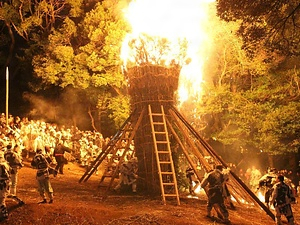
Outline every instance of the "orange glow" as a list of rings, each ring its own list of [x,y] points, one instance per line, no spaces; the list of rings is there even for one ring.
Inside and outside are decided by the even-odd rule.
[[[162,62],[167,66],[170,62],[174,61],[182,66],[179,82],[178,93],[177,93],[179,102],[183,102],[192,97],[197,98],[201,91],[203,67],[207,55],[211,48],[212,42],[209,36],[210,27],[209,22],[210,16],[215,13],[214,0],[132,0],[127,9],[124,9],[124,14],[132,28],[132,32],[128,34],[123,43],[121,55],[126,67],[133,64],[138,65],[141,63],[137,61],[136,52],[127,44],[132,40],[136,40],[144,34],[153,37],[165,38],[170,43],[168,51],[163,52]],[[182,40],[187,42],[186,55],[183,59],[177,58],[180,54]],[[147,46],[147,53],[152,54],[152,58],[156,58],[160,52],[153,46]],[[149,63],[155,63],[153,60]]]
[[[258,199],[262,202],[266,201],[265,200],[265,198],[262,192],[260,190],[257,194]]]

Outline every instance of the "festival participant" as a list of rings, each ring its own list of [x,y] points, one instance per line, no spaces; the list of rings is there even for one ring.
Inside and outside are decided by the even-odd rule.
[[[237,209],[236,208],[234,205],[231,197],[232,197],[227,184],[229,181],[230,168],[225,168],[227,169],[223,169],[222,172],[224,176],[224,181],[225,179],[224,183],[223,190],[224,201],[225,203],[228,207],[229,208],[233,210]]]
[[[252,166],[251,171],[249,183],[250,187],[251,190],[255,190],[255,189],[257,186],[259,182],[259,180],[262,176],[262,175],[259,169],[258,169],[254,166]]]
[[[189,182],[189,192],[191,195],[195,195],[195,191],[200,185],[200,183],[195,174],[193,168],[189,167],[186,170],[186,177],[188,178]],[[195,187],[194,185],[195,183]]]
[[[230,220],[228,219],[229,215],[229,214],[224,202],[224,194],[223,196],[225,177],[224,179],[224,174],[222,173],[223,167],[222,165],[216,165],[215,169],[208,173],[201,182],[200,187],[205,188],[208,184],[207,197],[208,195],[207,212],[207,217],[212,218],[211,211],[214,205],[215,206],[219,208],[223,218],[221,218],[226,224],[230,224]]]
[[[48,195],[50,204],[53,203],[53,189],[50,182],[49,171],[49,165],[46,158],[42,153],[42,149],[38,149],[31,163],[31,166],[37,170],[36,178],[38,183],[38,188],[40,195],[43,199],[39,204],[42,204],[47,203],[46,194]]]
[[[9,166],[8,162],[5,160],[3,151],[0,151],[0,211],[2,215],[2,219],[4,219],[4,220],[8,219],[8,211],[6,205],[6,198],[9,193],[10,183],[10,172],[11,168]]]
[[[64,156],[64,153],[67,152],[71,153],[71,149],[63,145],[63,142],[60,138],[59,140],[58,138],[56,146],[54,150],[53,155],[55,158],[57,164],[55,168],[56,171],[61,174],[65,174],[63,172],[64,165],[66,162],[66,160]]]
[[[11,168],[11,183],[10,192],[8,196],[18,202],[19,205],[23,205],[25,203],[18,197],[17,196],[17,189],[18,177],[19,169],[23,167],[22,160],[18,154],[13,150],[11,144],[7,145],[6,150],[4,153],[4,157],[8,163]]]
[[[257,192],[260,188],[264,188],[265,193],[264,195],[265,199],[265,203],[268,208],[270,207],[270,203],[269,205],[271,194],[272,196],[273,189],[273,185],[274,185],[276,181],[277,171],[275,168],[268,168],[267,173],[264,175],[259,179],[259,183],[257,188]]]
[[[131,186],[133,194],[134,193],[136,193],[137,183],[137,170],[138,166],[137,163],[137,159],[138,158],[134,157],[128,161],[123,162],[121,166],[120,167],[120,179],[118,184],[114,189],[115,191],[119,191],[122,186]]]
[[[275,206],[275,217],[276,225],[280,225],[282,224],[281,219],[281,215],[285,216],[287,220],[289,225],[294,225],[294,220],[293,213],[291,205],[291,203],[295,203],[295,198],[292,191],[288,185],[284,183],[284,176],[282,175],[278,175],[276,180],[277,182],[274,186],[274,191],[273,191],[270,203]]]

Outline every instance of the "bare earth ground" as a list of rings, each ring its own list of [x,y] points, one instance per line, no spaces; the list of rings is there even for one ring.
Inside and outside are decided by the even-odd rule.
[[[163,205],[160,198],[155,199],[137,194],[138,195],[110,195],[104,202],[101,197],[106,190],[98,187],[101,175],[92,175],[87,182],[79,183],[79,180],[84,173],[84,169],[80,167],[75,163],[68,163],[65,167],[65,174],[55,178],[51,175],[51,181],[55,195],[53,204],[37,204],[41,199],[36,189],[35,175],[36,171],[30,167],[28,160],[20,171],[18,189],[18,196],[24,200],[26,204],[20,207],[10,199],[6,200],[9,211],[9,219],[1,224],[26,225],[30,224],[37,225],[56,225],[60,224],[69,225],[109,224],[113,225],[140,224],[165,224],[196,225],[200,224],[209,225],[218,223],[212,221],[205,217],[206,213],[206,195],[200,196],[199,199],[181,198],[181,206],[177,206],[175,202],[167,201],[167,205]],[[237,225],[264,225],[275,224],[269,216],[263,211],[257,208],[248,208],[242,205],[237,205],[237,210],[229,210],[231,223]],[[295,216],[295,220],[300,222],[300,211],[298,203],[293,206]]]

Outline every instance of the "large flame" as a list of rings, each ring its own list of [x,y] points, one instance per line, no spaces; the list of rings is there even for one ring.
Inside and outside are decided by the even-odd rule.
[[[210,10],[213,0],[132,0],[127,9],[123,11],[130,24],[133,32],[124,39],[121,56],[125,63],[136,60],[132,55],[132,50],[128,46],[129,40],[138,39],[142,33],[155,37],[166,38],[171,44],[173,52],[166,53],[164,62],[168,63],[175,60],[178,63],[176,56],[180,50],[179,40],[187,40],[187,47],[186,51],[187,55],[186,59],[189,59],[189,63],[185,63],[178,61],[182,64],[182,68],[179,80],[178,94],[179,102],[184,102],[190,97],[197,97],[201,91],[203,65],[208,51],[211,44],[208,33],[211,28],[209,25]],[[148,49],[148,52],[152,50]]]

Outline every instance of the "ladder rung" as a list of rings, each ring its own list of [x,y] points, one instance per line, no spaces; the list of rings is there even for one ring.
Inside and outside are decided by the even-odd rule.
[[[171,162],[169,161],[161,161],[158,163],[163,164],[171,164]]]
[[[161,174],[168,175],[172,175],[174,173],[170,172],[163,172],[162,170]]]
[[[154,125],[164,125],[164,123],[162,122],[153,122]]]
[[[155,134],[166,134],[166,132],[162,131],[154,131]]]
[[[166,141],[156,141],[156,143],[161,144],[168,144],[168,142]]]
[[[165,151],[161,150],[159,151],[158,149],[158,153],[164,154],[168,154],[169,152],[170,151]]]
[[[177,195],[175,194],[164,194],[165,197],[177,197]]]
[[[174,183],[163,183],[163,185],[168,186],[172,186],[176,184]]]
[[[154,116],[163,116],[163,114],[161,113],[153,113],[152,111],[151,115]]]

